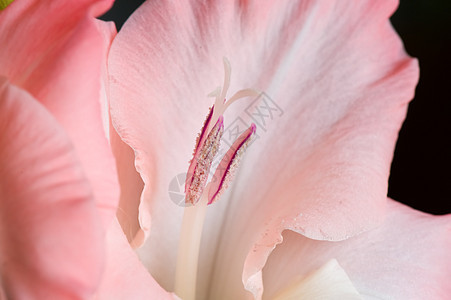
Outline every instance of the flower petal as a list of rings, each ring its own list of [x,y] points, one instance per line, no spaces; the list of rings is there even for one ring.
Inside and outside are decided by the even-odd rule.
[[[134,299],[138,300],[153,299],[176,299],[176,297],[170,294],[160,287],[156,281],[151,276],[141,263],[136,255],[131,248],[124,235],[119,223],[115,220],[110,226],[107,235],[107,251],[106,253],[107,261],[105,273],[100,286],[97,292],[96,299],[115,300],[119,300]]]
[[[9,84],[4,77],[0,77],[0,177],[0,266],[1,287],[7,299],[85,299],[92,296],[99,282],[103,268],[103,250],[102,227],[94,203],[92,191],[82,169],[73,147],[67,135],[51,114],[29,94],[19,88]]]
[[[361,299],[360,295],[355,289],[346,273],[340,266],[336,260],[332,259],[318,269],[313,271],[305,277],[295,281],[291,284],[283,289],[272,299],[277,300],[300,299],[345,299],[349,300],[356,299]]]
[[[118,174],[118,180],[120,187],[120,197],[118,209],[116,214],[129,241],[132,242],[139,229],[137,214],[138,214],[138,205],[143,186],[142,180],[134,166],[134,154],[132,149],[121,140],[112,126],[109,110],[109,86],[107,61],[105,60],[102,67],[101,96],[101,107],[103,126],[111,147],[116,162],[116,166]],[[116,34],[116,30],[114,24],[97,20],[97,26],[103,35],[105,45],[109,45],[105,55],[106,58],[109,47]]]
[[[0,74],[9,78],[13,84],[20,86],[29,92],[50,111],[70,136],[80,160],[93,189],[98,208],[102,211],[102,218],[105,224],[114,216],[116,210],[118,189],[114,160],[104,133],[101,119],[100,98],[102,60],[105,61],[106,48],[109,43],[102,34],[94,17],[100,14],[110,7],[112,0],[90,0],[54,1],[23,0],[14,2],[1,12],[0,29]]]
[[[270,299],[272,295],[294,277],[303,275],[317,268],[334,257],[344,269],[359,292],[365,299],[446,299],[451,293],[449,282],[451,275],[451,216],[432,216],[414,210],[390,199],[388,207],[388,215],[382,226],[347,240],[339,242],[318,241],[312,240],[291,231],[284,232],[282,244],[278,246],[270,256],[263,272],[263,277],[265,289],[264,298]]]
[[[182,209],[172,203],[167,190],[172,180],[186,170],[196,136],[212,102],[205,96],[223,81],[222,57],[226,56],[232,64],[231,92],[246,88],[257,88],[265,92],[259,100],[234,104],[224,116],[226,130],[241,124],[245,128],[254,120],[260,137],[249,148],[230,190],[209,212],[206,223],[205,241],[201,248],[201,290],[211,285],[209,298],[241,298],[245,292],[241,288],[241,273],[245,264],[244,283],[257,272],[284,229],[290,228],[315,239],[342,240],[376,226],[381,220],[385,207],[389,167],[397,134],[418,77],[417,63],[406,55],[388,20],[397,3],[389,1],[357,1],[351,5],[338,1],[263,1],[187,2],[149,1],[143,4],[126,23],[112,45],[109,61],[111,85],[111,111],[114,126],[122,139],[135,150],[137,168],[145,184],[139,211],[139,224],[149,240],[140,252],[144,261],[159,282],[167,289],[172,289]]]
[[[133,150],[126,144],[122,141],[114,129],[110,126],[110,141],[117,165],[119,183],[121,187],[120,199],[117,213],[117,217],[126,236],[129,241],[134,247],[143,244],[141,240],[143,237],[138,221],[138,207],[141,195],[144,185],[142,180],[135,168],[135,156]]]

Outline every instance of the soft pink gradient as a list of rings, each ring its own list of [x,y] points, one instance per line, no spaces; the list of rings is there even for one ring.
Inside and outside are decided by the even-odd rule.
[[[105,59],[106,47],[110,44],[99,31],[99,26],[94,17],[106,11],[112,5],[112,0],[89,1],[85,0],[57,1],[17,0],[0,13],[0,75],[6,76],[12,83],[26,90],[50,112],[69,135],[87,177],[93,189],[95,200],[105,227],[110,222],[116,211],[118,188],[114,159],[105,136],[100,115],[101,62]]]
[[[338,1],[270,1],[184,2],[148,1],[133,14],[113,43],[109,59],[112,122],[121,138],[136,152],[135,165],[145,184],[141,199],[131,198],[130,203],[139,203],[139,220],[133,230],[128,230],[129,240],[139,235],[144,244],[137,252],[151,273],[164,288],[172,291],[182,209],[170,201],[167,190],[169,183],[175,176],[186,170],[195,138],[212,102],[206,95],[223,82],[222,56],[228,57],[232,66],[230,94],[242,88],[255,88],[263,91],[284,110],[284,114],[266,127],[248,150],[232,186],[219,202],[209,208],[200,256],[199,297],[240,299],[249,294],[242,288],[243,284],[258,297],[262,290],[260,270],[285,229],[291,229],[310,238],[322,240],[344,240],[381,224],[385,212],[388,174],[398,130],[405,116],[408,101],[412,98],[418,75],[417,62],[406,55],[399,39],[387,20],[397,6],[397,1],[357,1],[351,5]],[[252,121],[244,112],[249,103],[242,100],[225,113],[225,128],[239,116],[246,122]],[[136,211],[136,206],[127,208]]]
[[[50,113],[27,92],[10,84],[4,77],[0,77],[0,154],[1,160],[0,171],[0,265],[1,288],[10,299],[87,299],[97,288],[102,274],[104,263],[102,228],[93,197],[93,192],[71,142],[67,134]]]
[[[0,252],[1,266],[1,296],[13,299],[89,299],[97,290],[101,279],[105,282],[105,234],[116,213],[119,191],[114,160],[102,126],[101,111],[101,79],[102,65],[106,66],[106,54],[115,31],[114,24],[101,23],[94,18],[108,9],[113,1],[37,1],[17,0],[0,13],[0,31],[1,121],[1,202]]]

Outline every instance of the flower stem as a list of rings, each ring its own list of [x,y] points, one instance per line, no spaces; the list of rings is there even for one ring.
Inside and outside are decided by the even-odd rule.
[[[196,283],[198,264],[198,258],[203,226],[205,218],[208,199],[207,198],[208,193],[204,193],[199,201],[196,205],[185,208],[182,224],[180,236],[176,269],[175,288],[175,293],[184,300],[194,300],[196,292]]]

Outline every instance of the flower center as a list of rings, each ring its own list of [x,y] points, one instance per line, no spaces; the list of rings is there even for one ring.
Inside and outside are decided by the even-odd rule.
[[[233,178],[241,158],[256,132],[256,127],[254,123],[237,138],[221,160],[210,182],[207,184],[213,159],[217,155],[224,128],[224,119],[223,114],[232,103],[239,99],[251,96],[258,96],[258,92],[252,89],[245,89],[237,92],[226,102],[226,96],[230,81],[231,69],[229,61],[224,57],[225,78],[222,89],[218,88],[209,96],[216,96],[215,102],[208,115],[197,139],[192,159],[189,166],[185,184],[185,202],[187,206],[185,208],[180,237],[175,280],[175,293],[184,300],[195,299],[198,256],[204,220],[207,206],[218,200]]]
[[[227,108],[234,102],[239,99],[251,96],[256,96],[260,93],[252,89],[247,89],[241,90],[236,93],[226,102],[226,95],[230,82],[231,68],[228,60],[224,57],[224,63],[225,77],[223,87],[219,94],[219,88],[209,95],[216,97],[215,104],[211,108],[200,133],[197,139],[192,159],[189,166],[185,184],[185,202],[192,205],[196,204],[200,199],[204,191],[210,170],[212,162],[218,151],[220,142],[224,128],[223,124],[224,120],[223,115]],[[256,126],[252,123],[251,127],[241,134],[241,135],[230,148],[222,160],[213,177],[212,185],[213,191],[206,191],[212,196],[208,198],[208,205],[217,200],[228,184],[233,176],[233,172],[246,148],[256,131]]]

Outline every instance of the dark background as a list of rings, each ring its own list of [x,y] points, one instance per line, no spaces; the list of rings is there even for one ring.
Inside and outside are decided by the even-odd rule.
[[[451,0],[402,0],[398,9],[391,19],[393,25],[404,42],[406,50],[410,55],[419,59],[420,67],[420,80],[416,90],[415,99],[411,102],[406,120],[401,130],[394,157],[389,184],[389,196],[414,208],[434,214],[440,214],[451,213],[451,153],[451,82]],[[112,9],[104,15],[102,19],[115,21],[119,29],[128,17],[143,1],[139,0],[116,0]]]

